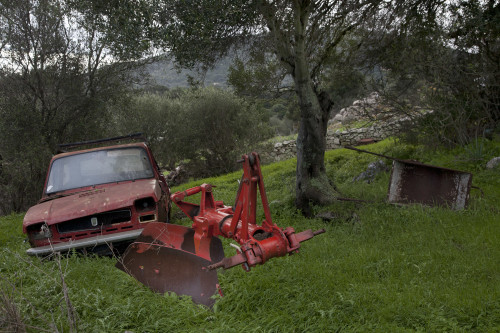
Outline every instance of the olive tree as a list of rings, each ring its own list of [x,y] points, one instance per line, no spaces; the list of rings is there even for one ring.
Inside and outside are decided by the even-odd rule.
[[[300,111],[300,121],[297,146],[296,206],[305,214],[310,213],[310,203],[327,204],[335,198],[334,186],[326,174],[324,159],[327,125],[334,102],[325,89],[320,79],[325,64],[333,53],[338,52],[338,46],[349,33],[364,24],[365,20],[380,11],[383,0],[346,0],[324,1],[296,0],[292,1],[280,0],[276,1],[260,0],[215,1],[211,0],[190,1],[168,0],[150,2],[144,1],[123,1],[135,5],[135,11],[119,12],[115,16],[110,8],[118,8],[114,1],[91,1],[90,9],[102,13],[108,22],[141,22],[145,24],[141,32],[155,47],[172,52],[179,66],[203,69],[209,68],[230,51],[240,47],[253,50],[266,49],[279,64],[284,73],[291,76]],[[120,32],[109,23],[105,28],[111,36]]]
[[[335,193],[333,185],[326,175],[324,159],[327,125],[334,102],[324,88],[320,79],[325,63],[337,51],[337,47],[349,33],[364,22],[366,18],[377,12],[380,1],[356,1],[350,0],[328,1],[260,1],[201,1],[196,3],[181,1],[166,1],[167,7],[160,19],[165,20],[167,40],[180,63],[189,66],[196,60],[208,65],[231,48],[237,46],[243,41],[253,43],[256,48],[265,45],[287,75],[291,76],[300,111],[300,121],[297,144],[296,205],[305,214],[309,214],[310,203],[326,204],[333,200]],[[198,45],[194,49],[189,45]]]
[[[93,0],[88,7],[102,14],[105,30],[112,36],[121,35],[119,26],[127,26],[128,21],[133,27],[139,27],[137,35],[141,43],[135,42],[129,29],[125,30],[123,39],[131,41],[139,47],[148,43],[156,48],[173,53],[179,66],[194,68],[204,71],[230,52],[242,50],[248,53],[260,53],[272,68],[278,71],[277,75],[270,75],[268,80],[260,80],[267,86],[280,86],[279,77],[291,77],[291,89],[295,95],[300,110],[297,146],[296,205],[305,214],[310,213],[310,203],[327,204],[335,198],[335,187],[326,174],[324,159],[327,126],[336,97],[328,93],[329,80],[337,80],[335,72],[327,73],[335,58],[347,63],[345,57],[352,55],[343,48],[347,40],[353,43],[351,50],[364,43],[364,37],[369,36],[372,31],[393,30],[402,27],[399,23],[409,16],[421,13],[435,5],[444,5],[442,0],[385,1],[381,0],[338,0],[324,1],[302,0],[235,0],[201,0],[195,1],[175,0],[149,1],[145,0],[129,1],[101,1]]]
[[[39,197],[49,159],[58,143],[104,137],[113,129],[106,110],[109,103],[123,95],[129,63],[111,64],[117,59],[108,52],[109,42],[97,30],[94,22],[68,7],[62,0],[20,0],[16,1],[0,0],[0,7],[0,118],[0,154],[2,158],[2,168],[0,172],[1,202],[4,213],[25,209]]]

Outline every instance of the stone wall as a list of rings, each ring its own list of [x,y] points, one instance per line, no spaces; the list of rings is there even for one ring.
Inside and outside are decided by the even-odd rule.
[[[326,136],[327,146],[327,150],[337,149],[346,146],[359,144],[363,140],[372,139],[376,141],[379,141],[391,136],[401,133],[407,126],[411,125],[411,121],[410,117],[402,117],[404,118],[395,119],[385,122],[378,122],[369,127],[359,128],[340,131],[328,131]],[[288,159],[296,156],[296,140],[289,140],[283,142],[275,143],[273,147],[267,151],[263,151],[260,155],[266,163]]]

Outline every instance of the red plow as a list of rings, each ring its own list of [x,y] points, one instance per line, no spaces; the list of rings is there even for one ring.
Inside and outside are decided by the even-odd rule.
[[[261,171],[259,155],[255,152],[242,157],[243,173],[238,190],[234,207],[224,205],[222,201],[215,201],[212,192],[212,185],[205,184],[172,194],[171,199],[193,222],[191,227],[159,222],[149,223],[135,242],[128,247],[117,266],[154,291],[161,293],[174,292],[179,295],[189,295],[195,303],[212,306],[214,302],[213,295],[220,290],[216,269],[221,268],[227,269],[239,265],[248,272],[251,267],[267,262],[271,258],[283,256],[297,252],[303,242],[326,231],[322,229],[316,231],[308,230],[296,233],[293,227],[282,229],[272,222]],[[230,244],[236,248],[237,255],[225,258],[222,243],[219,237],[230,238],[240,245]],[[265,217],[260,225],[256,224],[257,192],[259,190]],[[187,197],[201,192],[200,205],[184,201]]]

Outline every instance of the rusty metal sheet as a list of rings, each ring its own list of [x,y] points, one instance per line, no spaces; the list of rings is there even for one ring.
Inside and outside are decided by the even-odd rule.
[[[195,250],[193,229],[184,226],[155,222],[151,222],[145,228],[141,235],[129,246],[116,267],[124,271],[154,291],[160,293],[173,292],[179,295],[187,295],[192,297],[193,302],[211,307],[215,301],[212,296],[219,290],[217,272],[209,270],[206,267],[225,258],[222,243],[216,236],[205,240],[208,244],[209,253],[197,254]]]
[[[344,148],[387,158],[393,160],[393,166],[389,185],[388,196],[389,203],[419,203],[433,206],[435,205],[446,206],[456,210],[464,209],[467,205],[469,197],[472,180],[472,174],[467,172],[425,164],[417,161],[405,160],[398,159],[393,157],[364,150],[348,146]]]
[[[419,203],[427,205],[434,205],[447,206],[456,210],[464,209],[467,205],[469,196],[472,178],[472,174],[465,172],[424,164],[412,161],[393,160],[393,166],[389,185],[388,196],[389,203]]]
[[[173,292],[179,295],[186,295],[191,296],[194,303],[201,304],[211,307],[215,301],[212,297],[217,291],[218,285],[218,281],[217,272],[206,269],[212,262],[185,251],[154,245],[149,245],[146,250],[138,249],[136,244],[133,244],[131,249],[124,258],[124,262],[117,264],[117,267],[123,270],[154,291],[158,293]]]

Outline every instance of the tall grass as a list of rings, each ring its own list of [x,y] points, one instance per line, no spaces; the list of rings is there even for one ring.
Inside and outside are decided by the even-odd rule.
[[[483,163],[465,160],[466,150],[428,152],[419,147],[384,141],[365,149],[402,158],[411,158],[438,165],[474,172],[473,184],[483,188],[484,197],[477,191],[472,192],[469,208],[462,211],[416,205],[396,206],[385,203],[389,173],[379,175],[369,184],[352,180],[378,157],[344,150],[331,151],[326,154],[328,175],[335,180],[344,196],[370,200],[371,203],[337,202],[328,207],[315,207],[316,212],[331,211],[335,217],[330,223],[319,219],[304,219],[293,207],[295,159],[264,166],[263,171],[274,222],[283,227],[290,225],[297,230],[326,228],[327,232],[303,244],[300,253],[282,258],[276,258],[248,273],[238,268],[220,272],[219,279],[225,297],[219,297],[212,310],[192,304],[188,297],[155,294],[115,267],[116,259],[70,255],[61,259],[60,263],[28,257],[23,253],[28,247],[21,232],[22,215],[13,215],[0,218],[0,258],[1,294],[15,310],[0,316],[0,331],[11,329],[3,318],[10,317],[23,325],[21,331],[57,330],[68,333],[71,329],[65,292],[74,310],[75,330],[81,332],[243,332],[311,332],[364,331],[395,332],[428,331],[487,332],[500,330],[500,170],[485,170]],[[216,186],[214,196],[228,204],[233,204],[240,172],[203,180]],[[489,157],[500,155],[499,142],[486,144],[482,155]],[[194,182],[172,189],[179,190],[202,183]],[[226,255],[232,255],[234,250],[226,245]],[[188,218],[177,223],[189,224]],[[61,274],[67,287],[64,291]]]

